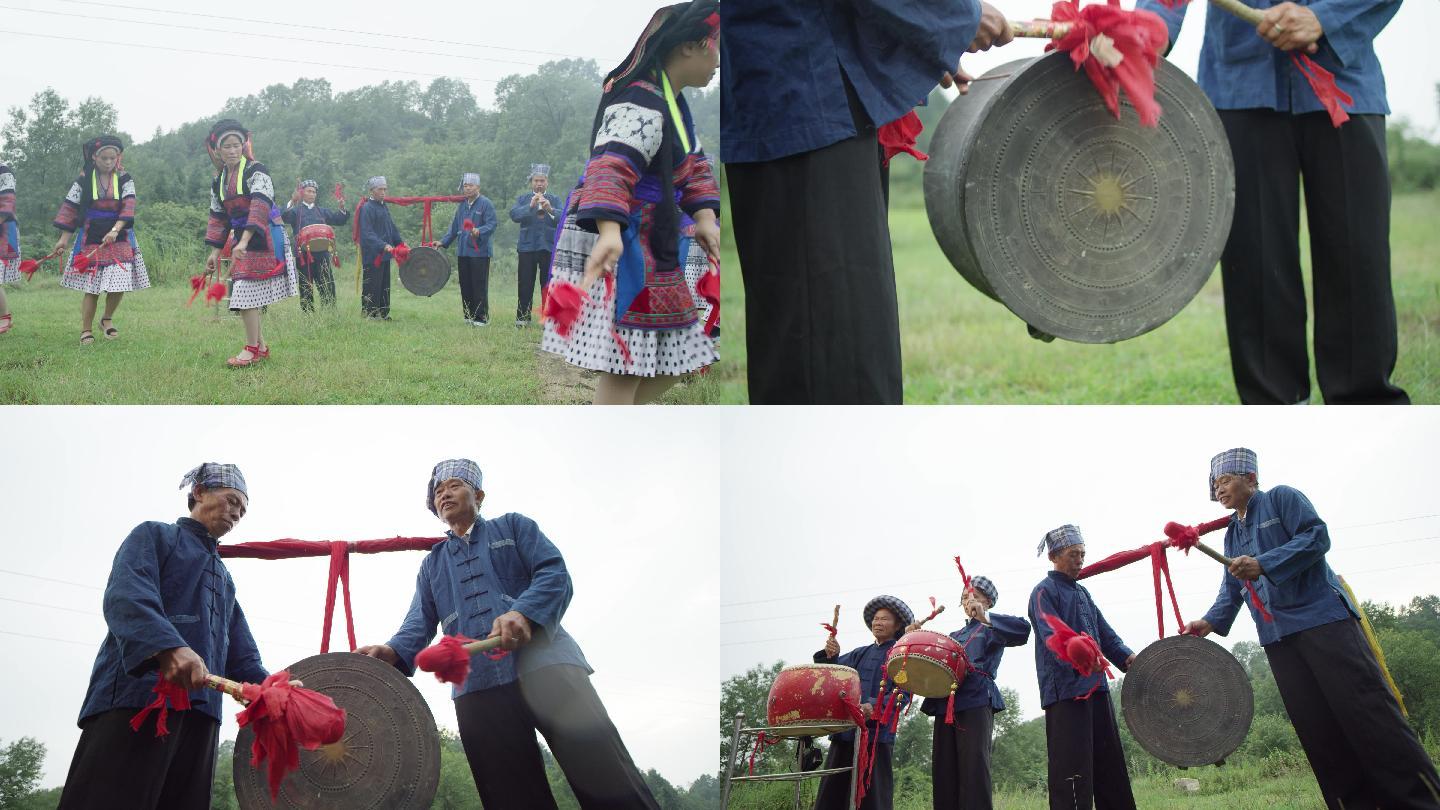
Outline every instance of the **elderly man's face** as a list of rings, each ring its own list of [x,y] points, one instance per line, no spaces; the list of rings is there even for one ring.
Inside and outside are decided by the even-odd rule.
[[[1052,554],[1050,558],[1054,564],[1055,569],[1073,578],[1077,578],[1084,565],[1085,553],[1085,547],[1083,543],[1065,547]]]
[[[479,185],[474,183],[462,183],[462,189],[465,196],[469,198],[473,198],[479,195],[480,191]]]
[[[383,185],[372,188],[370,191],[372,198],[379,201],[383,201],[386,197],[388,192],[388,187]]]
[[[197,484],[191,492],[196,504],[191,508],[191,517],[204,525],[211,535],[217,539],[222,537],[233,529],[246,512],[248,507],[248,497],[239,490],[226,487],[209,488]]]
[[[972,588],[963,592],[961,601],[962,607],[968,615],[972,614],[973,606],[977,606],[982,610],[988,611],[991,606],[990,599],[984,594]]]
[[[548,177],[542,176],[536,176],[531,179],[532,191],[535,193],[544,193],[548,187]]]
[[[899,620],[892,611],[886,608],[878,608],[871,621],[870,628],[878,644],[891,640],[900,628]]]
[[[433,504],[440,517],[448,523],[473,519],[483,498],[483,491],[476,489],[467,482],[458,478],[450,478],[435,487]]]
[[[1214,484],[1214,492],[1218,502],[1225,508],[1242,511],[1246,509],[1248,502],[1253,495],[1257,488],[1257,477],[1252,473],[1245,474],[1227,474],[1216,477]]]
[[[307,186],[302,189],[301,193],[302,201],[307,204],[312,205],[316,202],[317,194],[317,188]]]

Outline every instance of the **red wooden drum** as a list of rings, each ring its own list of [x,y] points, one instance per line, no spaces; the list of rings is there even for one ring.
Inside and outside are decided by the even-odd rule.
[[[783,737],[816,736],[843,732],[856,726],[852,711],[857,711],[861,695],[861,685],[858,672],[850,667],[826,664],[809,664],[787,667],[780,672],[770,690],[767,702],[767,725],[776,729],[773,734]]]
[[[333,252],[336,244],[335,234],[331,226],[321,223],[304,226],[297,235],[297,246],[299,250],[310,253],[323,252]]]
[[[948,697],[963,681],[969,669],[968,659],[961,644],[947,635],[929,631],[917,630],[903,635],[891,649],[886,660],[886,676],[902,690],[924,697]]]

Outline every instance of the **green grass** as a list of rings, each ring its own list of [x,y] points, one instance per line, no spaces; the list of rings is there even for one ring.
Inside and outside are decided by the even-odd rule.
[[[918,169],[897,172],[892,181],[890,220],[899,299],[906,403],[1164,404],[1237,404],[1226,341],[1220,276],[1217,271],[1193,301],[1171,321],[1148,334],[1113,345],[1084,345],[1057,340],[1049,345],[1030,338],[1022,321],[965,282],[944,257],[930,230],[923,204]],[[1440,403],[1440,244],[1440,193],[1399,194],[1394,198],[1391,229],[1393,282],[1399,322],[1399,361],[1393,378],[1418,403]],[[729,339],[717,381],[723,388],[717,398],[724,402],[745,402],[743,335],[743,289],[732,237],[726,231],[724,320]],[[1312,369],[1312,401],[1321,400]],[[1301,255],[1308,267],[1308,248]]]
[[[0,404],[343,404],[374,403],[475,404],[588,403],[596,377],[539,351],[540,327],[514,328],[516,293],[514,256],[498,257],[490,281],[491,325],[481,329],[462,322],[457,278],[431,299],[413,296],[392,273],[392,322],[367,321],[360,316],[353,262],[337,272],[339,302],[336,309],[304,314],[296,297],[270,307],[263,326],[273,357],[255,368],[228,369],[224,361],[242,348],[244,335],[240,318],[198,303],[188,309],[190,263],[161,260],[150,266],[153,288],[126,295],[114,321],[121,338],[108,342],[97,332],[93,346],[78,344],[80,293],[60,287],[55,272],[4,288],[17,325],[0,339]],[[661,402],[702,405],[717,399],[719,388],[705,374],[675,386]]]

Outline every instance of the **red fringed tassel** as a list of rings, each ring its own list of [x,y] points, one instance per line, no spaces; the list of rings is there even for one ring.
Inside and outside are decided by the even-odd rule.
[[[1353,105],[1353,98],[1338,87],[1333,74],[1315,62],[1307,55],[1299,51],[1291,51],[1290,56],[1295,67],[1304,75],[1317,98],[1328,113],[1333,126],[1337,128],[1350,119],[1342,105]]]
[[[1114,117],[1119,118],[1119,92],[1123,87],[1143,126],[1157,126],[1161,108],[1154,99],[1154,69],[1168,41],[1168,30],[1163,20],[1152,12],[1122,9],[1115,0],[1108,4],[1091,4],[1079,9],[1072,0],[1059,0],[1052,7],[1052,20],[1072,23],[1069,32],[1049,43],[1045,49],[1067,52],[1078,71],[1082,66]]]
[[[408,260],[410,253],[410,248],[406,244],[401,244],[394,247],[392,255],[399,264],[403,264]]]
[[[1039,610],[1037,594],[1037,610],[1042,618],[1050,627],[1053,633],[1045,641],[1046,646],[1060,661],[1070,664],[1079,675],[1088,676],[1094,674],[1095,666],[1100,665],[1104,674],[1113,680],[1114,676],[1104,658],[1097,642],[1086,633],[1077,633],[1058,617]],[[1103,681],[1101,678],[1092,689],[1078,699],[1088,699]]]
[[[954,561],[961,576],[965,591],[969,591],[972,590],[971,579],[966,572],[962,565],[960,556],[955,556]]]
[[[474,640],[459,634],[443,636],[440,642],[421,651],[416,655],[415,664],[421,670],[434,673],[438,681],[457,685],[464,684],[470,670],[470,655],[462,645]]]
[[[162,678],[157,681],[153,691],[156,695],[155,699],[140,710],[130,721],[131,731],[138,731],[151,711],[159,710],[156,716],[155,737],[163,737],[169,734],[167,722],[168,708],[179,710],[188,710],[191,706],[188,690]]]
[[[344,202],[343,184],[337,182],[333,190],[333,195],[336,201],[342,203]]]
[[[945,723],[949,725],[954,725],[954,717],[955,691],[952,689],[948,698],[945,716]]]
[[[710,305],[711,310],[706,320],[704,331],[706,335],[712,335],[720,317],[720,302],[721,286],[718,263],[714,258],[710,257],[712,269],[704,274],[698,282],[696,288],[697,293]]]
[[[253,726],[255,737],[252,747],[251,767],[256,767],[268,760],[267,780],[273,800],[277,798],[280,784],[287,773],[299,768],[299,747],[311,750],[338,741],[344,732],[346,715],[329,697],[315,691],[291,686],[288,670],[270,675],[261,685],[246,684],[242,687],[249,706],[236,716],[239,727]]]
[[[544,307],[544,318],[554,321],[557,334],[563,338],[568,337],[573,326],[580,316],[584,301],[588,300],[588,296],[577,285],[570,282],[554,280],[549,287]]]
[[[24,259],[21,263],[18,271],[26,276],[27,281],[39,270],[39,262],[33,259]]]
[[[828,623],[821,623],[822,628],[826,629],[828,631],[829,635],[833,637],[837,635],[838,632],[836,627]]]
[[[918,136],[923,130],[923,124],[913,109],[906,115],[879,128],[877,134],[880,145],[884,148],[883,164],[887,166],[894,156],[901,153],[906,153],[921,161],[928,160],[928,155],[918,150],[916,146]]]
[[[90,254],[81,253],[74,256],[71,263],[71,269],[75,272],[84,272],[90,269],[92,263]]]
[[[205,289],[205,276],[201,275],[195,275],[190,278],[190,283],[192,287],[192,294],[188,300],[186,306],[191,306],[196,299]]]
[[[1246,586],[1251,596],[1254,606],[1264,622],[1269,623],[1273,622],[1273,617],[1268,611],[1263,604],[1253,581],[1246,581]]]
[[[223,300],[227,293],[227,288],[225,284],[217,282],[210,286],[206,293],[206,304],[217,303]]]

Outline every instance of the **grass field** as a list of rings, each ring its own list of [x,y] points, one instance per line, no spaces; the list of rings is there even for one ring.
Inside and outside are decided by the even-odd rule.
[[[352,263],[338,273],[339,299],[336,309],[304,314],[296,297],[270,307],[263,326],[273,357],[255,368],[228,369],[223,362],[242,348],[244,334],[239,318],[199,303],[187,309],[189,264],[161,261],[150,265],[153,288],[126,295],[114,321],[122,337],[108,342],[97,331],[94,345],[78,344],[80,293],[60,287],[55,273],[4,288],[17,325],[0,339],[0,404],[357,404],[361,403],[478,404],[582,403],[591,400],[595,377],[538,350],[540,327],[513,327],[517,293],[513,255],[497,259],[490,281],[491,325],[479,329],[461,321],[458,283],[454,278],[432,299],[413,296],[392,273],[392,322],[367,321],[360,316]],[[705,375],[676,386],[661,400],[668,403],[701,404],[716,400],[720,389]]]
[[[1237,404],[1226,343],[1220,273],[1216,272],[1195,299],[1170,322],[1143,336],[1113,345],[1083,345],[1058,340],[1047,345],[1029,337],[1023,322],[964,281],[945,258],[930,231],[921,195],[919,170],[906,170],[893,176],[890,220],[898,286],[906,403],[1165,404]],[[1440,403],[1440,228],[1440,193],[1400,195],[1394,199],[1391,230],[1393,283],[1398,311],[1400,351],[1394,379],[1418,403]],[[717,380],[723,388],[716,398],[724,402],[745,402],[743,290],[732,236],[726,231],[724,319],[728,342]],[[1320,401],[1319,388],[1312,383],[1312,401]]]

